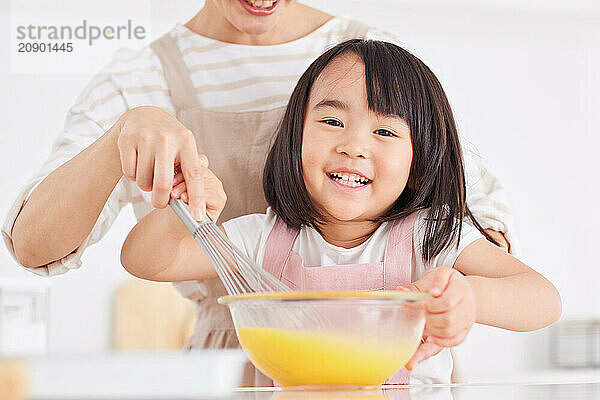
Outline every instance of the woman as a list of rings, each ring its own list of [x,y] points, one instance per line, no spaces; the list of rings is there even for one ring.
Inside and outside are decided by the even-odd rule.
[[[136,52],[118,52],[113,61],[96,76],[69,112],[64,130],[55,143],[53,153],[36,176],[25,186],[13,205],[3,228],[3,235],[9,249],[20,264],[41,275],[56,275],[80,267],[83,251],[105,234],[123,206],[132,202],[137,219],[141,219],[154,207],[166,207],[173,184],[174,168],[180,168],[185,179],[191,208],[198,219],[203,215],[203,172],[210,159],[210,168],[222,181],[229,200],[220,217],[222,221],[244,214],[262,212],[266,209],[260,176],[271,140],[296,81],[309,64],[329,46],[351,37],[364,37],[396,42],[393,37],[354,21],[332,16],[292,0],[206,0],[204,7],[186,25],[179,25],[148,47]],[[238,345],[225,331],[233,329],[226,308],[216,306],[214,299],[225,292],[220,282],[213,280],[203,283],[183,282],[176,285],[182,294],[198,304],[198,325],[188,347],[234,347]],[[467,199],[471,209],[488,233],[508,249],[507,235],[509,214],[498,183],[472,158],[466,160],[469,190]],[[246,375],[245,384],[264,382],[264,377]]]

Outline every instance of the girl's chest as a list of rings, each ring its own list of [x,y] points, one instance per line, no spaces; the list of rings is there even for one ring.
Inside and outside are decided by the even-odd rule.
[[[294,290],[372,290],[391,289],[410,284],[413,270],[413,254],[412,237],[408,234],[406,242],[398,243],[389,240],[392,224],[385,223],[368,240],[359,246],[349,249],[341,248],[328,243],[314,230],[301,230],[285,260],[281,259],[278,266],[264,266],[268,269],[273,269],[274,275]]]
[[[366,241],[360,245],[353,248],[348,249],[332,245],[328,243],[313,229],[302,229],[299,233],[291,250],[301,258],[303,266],[308,268],[317,267],[379,263],[384,261],[385,254],[390,228],[390,224],[382,224],[372,236]]]

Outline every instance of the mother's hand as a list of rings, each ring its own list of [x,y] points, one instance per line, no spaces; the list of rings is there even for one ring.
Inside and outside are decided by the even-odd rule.
[[[142,106],[130,110],[123,114],[117,123],[115,131],[118,136],[117,142],[120,155],[122,171],[125,177],[137,183],[138,187],[145,191],[152,191],[152,205],[157,208],[163,208],[167,206],[173,186],[175,165],[179,165],[185,183],[192,217],[201,220],[205,212],[204,171],[208,164],[207,157],[198,154],[194,134],[170,114],[157,107],[151,106]]]

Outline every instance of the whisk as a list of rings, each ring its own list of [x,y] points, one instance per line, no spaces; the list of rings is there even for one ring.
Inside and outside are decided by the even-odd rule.
[[[228,294],[235,295],[254,293],[277,292],[291,292],[290,288],[277,279],[267,271],[257,265],[244,253],[236,247],[216,225],[208,215],[200,223],[191,216],[188,205],[180,199],[171,198],[169,204],[174,211],[201,246],[214,267]],[[286,321],[287,326],[292,329],[313,326],[317,328],[324,328],[330,325],[329,320],[309,306],[301,305],[296,306],[290,305],[286,308],[282,309],[276,307],[270,308],[268,313],[264,312],[265,308],[257,307],[248,304],[238,308],[237,322],[247,326],[269,326],[271,320]]]
[[[233,295],[252,293],[277,292],[288,292],[292,290],[267,271],[257,265],[244,253],[236,247],[216,225],[207,214],[202,222],[196,221],[191,215],[188,205],[180,199],[170,198],[169,205],[201,246],[214,267],[228,294]]]

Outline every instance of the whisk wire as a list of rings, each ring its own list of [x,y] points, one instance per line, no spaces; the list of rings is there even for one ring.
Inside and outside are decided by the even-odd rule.
[[[289,291],[292,290],[262,268],[258,266],[244,253],[235,248],[218,227],[213,222],[201,223],[201,231],[207,235],[210,239],[214,239],[214,243],[221,253],[227,255],[227,268],[236,267],[231,272],[234,276],[241,278],[236,282],[246,290],[236,294],[255,292]]]
[[[201,222],[197,222],[192,218],[187,205],[179,199],[172,198],[169,203],[177,215],[200,245],[214,267],[228,294],[233,295],[252,293],[277,292],[289,292],[291,289],[267,271],[257,265],[243,252],[233,244],[208,216]],[[260,313],[249,304],[244,308],[244,312],[237,317],[246,321],[246,325],[266,324],[271,320],[287,321],[291,328],[304,328],[308,324],[317,328],[328,325],[328,320],[310,307],[305,306],[291,312],[289,308],[284,312],[279,307],[272,307],[268,313],[264,313],[264,307]]]

